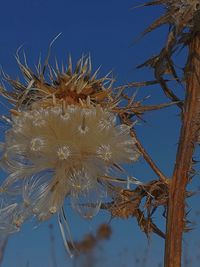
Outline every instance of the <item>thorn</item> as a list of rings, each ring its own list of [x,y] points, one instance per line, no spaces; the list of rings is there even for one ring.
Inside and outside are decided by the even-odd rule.
[[[137,94],[138,94],[139,88],[137,88],[131,98],[128,104],[128,105],[132,105],[132,103],[133,103],[135,99]]]
[[[89,65],[88,70],[88,76],[92,75],[91,74],[92,68],[91,58],[89,54],[88,61],[89,59],[88,67]]]
[[[136,120],[131,124],[129,125],[131,126],[129,126],[131,130],[138,122],[138,120]]]
[[[31,88],[35,81],[33,78],[29,83],[26,89],[29,90]]]
[[[12,109],[10,109],[10,113],[15,116],[19,116],[20,114],[20,112],[16,110]]]
[[[79,98],[79,102],[82,107],[84,107],[85,106],[81,98]]]
[[[91,78],[91,82],[93,82],[96,78],[97,75],[101,67],[101,65],[95,72],[92,76]]]
[[[87,106],[90,107],[91,107],[91,100],[89,94],[86,99]]]
[[[56,106],[56,98],[54,93],[52,96],[52,101],[54,106]]]
[[[55,63],[57,72],[60,73],[59,67],[58,64],[57,58],[55,58]]]
[[[66,73],[70,75],[72,75],[72,70],[73,66],[72,65],[72,60],[71,55],[69,55],[68,60],[68,67]]]

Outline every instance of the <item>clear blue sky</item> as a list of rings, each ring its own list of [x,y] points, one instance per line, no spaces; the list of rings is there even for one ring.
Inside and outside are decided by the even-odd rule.
[[[8,0],[1,3],[0,29],[0,62],[5,72],[9,73],[12,77],[16,77],[19,73],[14,57],[17,50],[22,44],[26,53],[28,63],[32,66],[37,63],[40,52],[44,60],[48,46],[51,41],[58,33],[63,32],[55,43],[52,50],[52,61],[56,55],[60,62],[65,60],[70,52],[75,62],[83,54],[91,54],[94,70],[101,65],[101,74],[104,75],[112,69],[117,81],[116,86],[132,81],[148,80],[152,78],[152,72],[148,70],[136,70],[135,66],[156,53],[164,42],[166,35],[167,27],[163,27],[136,43],[134,41],[152,20],[156,18],[161,12],[160,8],[130,9],[139,2],[127,0],[122,1],[112,0],[77,0],[73,1],[65,0],[32,0],[21,0],[15,1]],[[172,173],[179,128],[179,111],[172,107],[160,112],[152,112],[145,117],[147,123],[140,122],[137,127],[138,134],[146,148],[168,177]],[[53,219],[52,221],[38,225],[32,222],[26,224],[21,232],[11,237],[5,256],[3,267],[25,267],[28,259],[31,266],[44,267],[50,267],[50,249],[48,224],[57,221]],[[103,255],[104,263],[97,266],[112,266],[115,262],[117,266],[134,266],[134,257],[140,257],[149,245],[143,233],[139,229],[134,219],[124,221],[117,219],[112,222],[114,232],[110,241],[105,244]],[[99,223],[109,221],[109,214],[103,212],[91,222],[84,222],[69,210],[68,216],[75,239],[81,239],[84,233],[95,230]],[[146,266],[156,266],[162,259],[164,241],[153,235],[150,242],[149,255],[149,261]],[[148,95],[152,96],[144,103],[153,104],[168,102],[157,85],[149,88],[140,88],[138,95],[138,99]],[[142,159],[139,163],[129,169],[130,173],[143,181],[151,180],[156,177]],[[65,266],[71,266],[70,259],[66,257],[58,229],[55,222],[56,247],[57,259],[60,267]],[[198,241],[195,237],[199,231],[198,226],[188,239],[193,251],[199,246]],[[182,89],[176,87],[177,94],[182,97]],[[193,201],[198,203],[200,197],[196,197]],[[156,220],[163,227],[163,222],[156,218]],[[194,212],[197,207],[194,203]],[[195,220],[199,219],[193,216]]]

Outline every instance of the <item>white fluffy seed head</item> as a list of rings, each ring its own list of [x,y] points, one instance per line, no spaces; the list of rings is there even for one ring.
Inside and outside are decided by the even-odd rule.
[[[130,135],[130,130],[127,125],[116,125],[116,116],[112,113],[98,106],[89,108],[71,105],[65,107],[64,113],[62,106],[50,107],[43,109],[33,110],[21,112],[17,119],[14,115],[12,128],[6,133],[5,152],[7,156],[3,159],[8,172],[11,173],[8,183],[10,187],[16,188],[15,183],[24,179],[25,183],[19,182],[19,188],[17,192],[23,192],[23,201],[30,204],[28,206],[28,211],[33,213],[41,220],[47,219],[53,214],[60,210],[66,196],[72,194],[73,207],[77,207],[79,213],[83,210],[76,201],[90,199],[95,195],[95,211],[92,213],[92,207],[89,214],[96,214],[97,208],[100,209],[101,194],[96,192],[100,192],[98,186],[98,182],[115,164],[126,163],[137,160],[139,154],[135,146],[135,141]]]

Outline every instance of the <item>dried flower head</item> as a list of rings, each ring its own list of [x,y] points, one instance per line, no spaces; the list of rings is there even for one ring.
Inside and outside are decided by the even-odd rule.
[[[12,87],[14,91],[9,91],[4,88],[1,88],[1,94],[13,104],[17,110],[25,110],[30,109],[45,108],[50,106],[54,106],[58,104],[70,105],[74,104],[79,106],[80,102],[84,106],[89,100],[93,103],[97,104],[99,103],[106,106],[108,101],[111,105],[111,90],[114,80],[108,75],[102,78],[97,79],[98,71],[92,73],[91,58],[82,56],[73,69],[71,57],[69,57],[68,64],[66,68],[63,65],[61,70],[60,70],[56,61],[56,69],[46,63],[42,68],[40,60],[36,69],[37,75],[29,68],[26,62],[26,57],[24,65],[17,54],[16,58],[21,71],[25,79],[25,84],[20,82],[21,81],[11,79],[8,75],[4,74],[6,80]],[[47,75],[44,74],[48,71]]]
[[[200,21],[200,0],[156,0],[145,3],[143,6],[149,6],[162,5],[166,11],[162,16],[155,21],[146,29],[145,34],[164,24],[169,24],[171,27],[170,33],[168,39],[168,43],[169,43],[178,37],[184,37],[184,41],[190,39],[190,35],[193,35],[200,31],[199,23]]]
[[[108,76],[98,79],[97,72],[91,74],[91,59],[83,57],[78,61],[73,71],[71,57],[67,68],[60,71],[57,66],[56,70],[46,64],[42,69],[39,63],[37,70],[37,75],[30,70],[26,63],[22,64],[17,56],[18,63],[26,81],[26,85],[5,75],[6,80],[12,85],[12,92],[1,87],[1,93],[14,107],[11,111],[11,116],[5,120],[11,125],[5,134],[5,142],[1,144],[2,155],[1,160],[1,166],[9,175],[2,185],[2,191],[11,196],[16,204],[17,220],[11,220],[14,226],[20,227],[24,220],[33,215],[40,220],[48,220],[54,213],[59,213],[59,222],[63,236],[64,230],[61,221],[66,219],[62,206],[67,196],[71,199],[72,207],[84,217],[91,218],[98,212],[101,204],[102,197],[106,195],[106,182],[109,182],[109,174],[113,169],[122,171],[120,164],[136,161],[139,155],[135,145],[135,139],[130,136],[130,127],[119,123],[114,108],[118,103],[118,99],[113,97],[112,88],[113,80]],[[47,68],[50,79],[45,79],[44,73]],[[0,213],[4,214],[5,208]],[[15,207],[11,205],[9,210]]]

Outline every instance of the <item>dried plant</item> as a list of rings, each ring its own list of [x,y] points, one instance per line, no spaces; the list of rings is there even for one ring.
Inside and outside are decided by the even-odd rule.
[[[99,209],[105,209],[114,217],[126,218],[135,217],[141,230],[149,237],[151,231],[166,239],[165,252],[165,267],[181,267],[182,234],[189,229],[185,203],[185,199],[193,194],[186,191],[186,186],[195,174],[193,156],[195,145],[199,141],[200,109],[199,101],[200,97],[199,83],[200,67],[200,39],[199,35],[200,9],[200,0],[155,0],[146,3],[141,6],[151,6],[160,5],[164,7],[165,12],[144,31],[144,35],[165,24],[170,26],[166,42],[158,54],[152,57],[138,67],[151,67],[154,71],[153,81],[135,82],[115,88],[113,79],[110,74],[102,78],[98,78],[98,70],[92,74],[92,69],[90,57],[82,57],[73,69],[71,56],[67,67],[62,66],[60,71],[58,64],[54,68],[48,63],[49,53],[44,64],[39,63],[35,73],[28,67],[25,57],[23,64],[18,54],[16,58],[25,81],[14,80],[4,73],[4,79],[12,86],[11,91],[2,85],[0,92],[12,107],[8,116],[0,116],[7,126],[4,143],[1,143],[1,166],[8,175],[1,187],[0,231],[7,234],[18,231],[25,220],[32,216],[36,216],[39,221],[47,220],[56,213],[66,249],[71,253],[76,251],[83,252],[92,251],[98,242],[110,235],[108,228],[100,229],[96,235],[88,235],[82,242],[73,242],[64,209],[64,200],[70,197],[72,206],[77,212],[85,218],[91,218],[98,213]],[[136,132],[136,119],[142,120],[145,112],[167,107],[176,104],[181,114],[182,125],[174,170],[172,179],[167,178],[148,153],[140,141]],[[158,83],[171,102],[155,105],[145,106],[142,100],[136,100],[136,93],[128,89],[132,87],[147,86]],[[145,183],[129,175],[123,167],[123,163],[133,164],[139,157],[143,157],[152,169],[158,179]],[[174,59],[175,53],[184,47],[188,48],[188,57],[182,75],[178,75]],[[167,224],[167,230],[165,234],[154,222],[152,216],[160,206],[164,207]],[[181,101],[172,88],[170,81],[176,82],[186,89],[185,99]],[[110,201],[105,200],[108,194]]]
[[[74,242],[75,244],[76,252],[80,252],[77,254],[79,257],[79,253],[87,253],[91,252],[96,248],[98,244],[104,240],[108,240],[111,237],[112,231],[111,227],[107,224],[101,224],[98,228],[95,234],[88,234],[80,241]],[[73,250],[74,249],[72,244],[69,243],[69,244]]]
[[[104,223],[100,225],[94,234],[88,234],[84,236],[82,240],[75,242],[74,241],[74,245],[70,243],[69,244],[70,248],[75,251],[74,252],[75,259],[74,260],[75,266],[78,266],[75,264],[80,262],[80,266],[85,267],[90,267],[94,266],[97,262],[96,253],[97,255],[98,250],[101,246],[103,241],[105,241],[109,240],[112,234],[112,230],[110,226],[110,225]]]
[[[65,198],[70,197],[73,208],[86,218],[91,218],[98,213],[103,198],[107,192],[107,183],[114,181],[122,183],[118,178],[112,177],[112,173],[127,174],[120,165],[124,163],[130,163],[136,161],[140,155],[135,138],[131,136],[130,131],[135,122],[130,126],[123,123],[118,124],[117,119],[121,113],[126,112],[130,114],[134,112],[131,105],[119,107],[121,94],[115,93],[112,87],[113,79],[108,76],[100,79],[97,78],[98,71],[91,73],[91,61],[89,57],[82,57],[73,69],[70,56],[67,68],[60,71],[57,65],[56,70],[48,65],[41,68],[41,63],[38,63],[37,74],[32,73],[26,62],[22,64],[17,54],[17,61],[26,83],[11,79],[8,75],[3,75],[7,82],[12,86],[12,90],[8,90],[4,87],[1,88],[1,94],[13,107],[10,111],[10,115],[1,117],[5,122],[9,124],[8,129],[5,133],[5,142],[1,144],[1,166],[8,175],[1,187],[2,208],[1,209],[2,229],[8,233],[18,231],[25,220],[34,215],[41,221],[49,219],[53,214],[57,213],[62,235],[67,249],[67,243],[65,231],[70,234],[64,210],[64,204]],[[49,71],[46,75],[44,70]],[[50,76],[49,80],[44,77]],[[132,179],[131,184],[136,182]]]
[[[181,41],[186,40],[191,40],[192,36],[196,34],[200,30],[199,26],[200,4],[199,0],[156,0],[145,3],[143,6],[154,6],[159,5],[164,7],[165,13],[157,19],[145,30],[144,35],[159,27],[165,24],[170,25],[171,28],[168,37],[167,44],[171,47],[179,38]],[[183,30],[187,30],[186,32]]]
[[[164,24],[169,25],[170,29],[168,34],[166,43],[158,55],[152,57],[139,67],[147,66],[154,69],[154,75],[167,97],[173,101],[177,101],[179,99],[170,87],[169,83],[165,78],[165,74],[171,75],[172,79],[178,82],[186,91],[184,102],[176,102],[181,110],[181,114],[182,124],[173,175],[172,179],[169,183],[169,198],[168,202],[166,239],[165,248],[165,267],[174,267],[181,266],[182,237],[184,229],[187,230],[187,214],[185,208],[185,199],[187,196],[186,187],[196,173],[194,169],[194,164],[193,155],[195,146],[199,140],[200,110],[199,102],[200,94],[199,86],[200,64],[199,60],[200,56],[200,31],[199,27],[200,15],[200,0],[166,0],[156,1],[157,0],[144,3],[143,6],[150,6],[161,5],[165,10],[164,14],[149,26],[144,33],[145,34]],[[188,50],[188,54],[186,64],[183,69],[182,77],[180,79],[177,74],[173,56],[176,52],[184,47]]]

